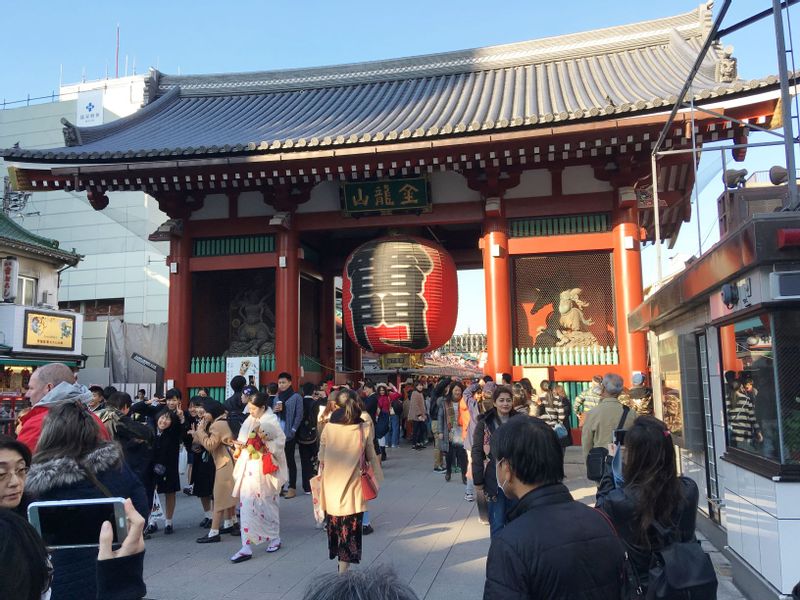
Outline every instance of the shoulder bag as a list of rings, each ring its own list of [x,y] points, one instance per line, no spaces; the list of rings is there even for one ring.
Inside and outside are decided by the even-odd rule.
[[[363,499],[368,501],[376,498],[379,490],[379,485],[374,473],[372,465],[366,460],[365,451],[365,442],[363,425],[359,425],[359,429],[361,438],[360,467],[360,475]]]
[[[608,449],[605,447],[595,447],[590,450],[586,458],[587,478],[594,481],[600,481],[603,475],[605,458],[608,456]],[[622,429],[626,420],[630,410],[628,406],[623,406],[623,411],[620,420],[616,429]]]

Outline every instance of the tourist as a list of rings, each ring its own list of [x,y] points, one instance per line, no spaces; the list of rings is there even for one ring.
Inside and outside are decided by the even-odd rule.
[[[0,582],[4,598],[19,600],[63,599],[69,597],[59,593],[65,586],[56,587],[54,577],[59,580],[63,574],[55,570],[48,551],[36,530],[22,517],[0,507]],[[110,523],[104,524],[98,539],[98,550],[96,554],[90,549],[93,563],[88,571],[83,574],[87,582],[87,587],[80,586],[78,594],[72,597],[81,599],[96,598],[103,600],[135,600],[145,597],[146,589],[143,578],[144,540],[142,534],[145,520],[136,510],[129,499],[125,501],[125,511],[128,521],[127,534],[118,550],[113,550],[113,533]],[[96,589],[96,596],[90,592]]]
[[[320,442],[319,455],[323,508],[327,516],[327,533],[330,559],[338,559],[338,571],[345,572],[351,564],[360,563],[362,552],[362,529],[364,512],[367,508],[367,501],[364,497],[361,478],[362,463],[366,460],[371,467],[377,481],[382,480],[381,466],[370,440],[372,436],[372,425],[369,419],[364,421],[353,394],[348,391],[339,391],[336,402],[341,406],[332,414],[329,424],[324,428]]]
[[[465,451],[467,455],[467,476],[468,480],[465,492],[465,500],[469,502],[475,501],[475,488],[473,472],[472,444],[479,417],[483,412],[483,408],[482,404],[485,387],[481,387],[480,382],[474,382],[464,390],[461,403],[463,409],[468,412],[469,419],[466,427],[464,439],[465,441]],[[484,385],[491,385],[490,390],[494,387],[493,383]]]
[[[331,415],[335,412],[338,407],[336,397],[338,392],[335,390],[330,393],[327,399],[325,406],[320,408],[320,411],[318,419],[318,431],[319,437],[321,440],[322,433],[327,424],[330,422]],[[317,451],[318,453],[318,446]]]
[[[534,397],[534,389],[532,384],[529,378],[525,377],[525,378],[520,379],[519,383],[526,391],[529,397],[532,398]]]
[[[694,541],[699,495],[697,484],[688,477],[678,476],[674,443],[667,426],[660,420],[650,416],[638,417],[625,434],[624,446],[610,444],[603,477],[598,488],[596,507],[608,515],[625,546],[639,582],[646,593],[651,562],[654,553],[667,544],[653,526],[676,530],[680,542]],[[621,453],[621,479],[612,466],[616,453]]]
[[[125,463],[119,444],[105,440],[102,434],[108,434],[81,402],[61,402],[50,408],[42,426],[41,435],[25,485],[25,490],[31,501],[47,501],[113,497],[130,498],[142,518],[148,513],[148,500],[141,482]],[[52,551],[52,562],[55,570],[52,591],[52,598],[94,598],[96,594],[94,573],[97,554],[93,548],[69,548]]]
[[[505,386],[497,386],[494,390],[493,400],[494,404],[493,408],[479,417],[472,443],[473,477],[476,489],[482,490],[486,497],[488,504],[488,512],[490,528],[490,535],[494,536],[504,527],[506,520],[507,501],[502,488],[498,486],[495,470],[496,464],[496,458],[491,454],[490,447],[491,440],[495,432],[512,418],[524,417],[523,413],[516,413],[512,411],[513,402],[511,389]]]
[[[100,415],[101,420],[113,440],[119,443],[123,451],[124,459],[133,472],[137,475],[144,486],[149,499],[153,498],[155,483],[153,474],[154,434],[151,428],[144,424],[135,421],[128,415],[133,402],[128,393],[116,392],[105,401],[105,408]],[[149,513],[142,516],[147,518]]]
[[[92,413],[99,414],[105,409],[105,399],[103,395],[103,387],[98,385],[92,385],[88,388],[92,396],[87,406]]]
[[[444,408],[449,390],[451,379],[443,376],[435,386],[431,397],[436,399],[430,403],[430,417],[432,425],[432,432],[434,436],[434,463],[433,470],[436,472],[445,472],[444,461],[444,455],[446,452],[447,444],[440,429],[439,418],[440,411],[444,410]]]
[[[461,402],[463,394],[463,386],[457,382],[453,382],[444,401],[439,407],[438,416],[438,426],[440,447],[445,456],[445,481],[450,482],[454,463],[458,465],[461,472],[462,483],[466,485],[467,481],[467,457],[464,448],[464,440],[467,423],[464,423],[461,407]]]
[[[221,541],[220,533],[241,534],[234,522],[233,513],[238,501],[233,495],[234,482],[233,475],[233,435],[227,423],[225,410],[221,404],[206,398],[202,421],[191,430],[194,440],[210,453],[215,465],[215,471],[213,495],[213,510],[212,521],[208,534],[197,539],[197,543],[215,543]]]
[[[633,386],[628,392],[620,396],[620,401],[627,405],[632,409],[636,411],[639,416],[653,416],[652,395],[652,389],[645,387],[645,375],[640,372],[634,372],[631,379]]]
[[[25,395],[31,405],[31,409],[24,414],[20,410],[19,419],[19,427],[17,433],[18,440],[28,446],[31,451],[35,452],[43,424],[50,407],[65,401],[77,400],[87,405],[91,399],[91,394],[86,387],[74,382],[74,374],[70,368],[61,363],[49,363],[36,369],[30,377]],[[110,439],[105,429],[101,427],[103,439]],[[95,417],[97,424],[101,424],[99,418]]]
[[[428,415],[425,409],[425,402],[423,393],[424,387],[424,383],[419,379],[414,386],[414,391],[411,392],[408,416],[409,421],[413,424],[412,443],[414,449],[420,450],[425,448],[426,444]]]
[[[623,411],[628,407],[623,407],[619,400],[619,396],[623,389],[623,380],[618,374],[609,373],[602,378],[600,394],[601,400],[586,416],[583,426],[582,437],[584,460],[592,448],[605,448],[613,441],[613,432],[617,429],[627,429],[637,417],[636,412],[628,409],[628,413],[622,422]]]
[[[300,457],[302,489],[307,496],[311,494],[310,480],[315,474],[315,458],[317,453],[318,437],[318,401],[314,384],[310,382],[305,382],[302,387],[303,396],[301,405],[302,413],[301,422],[295,436]]]
[[[164,494],[165,500],[164,506],[165,524],[164,531],[165,535],[170,535],[174,532],[173,519],[176,503],[176,494],[180,489],[179,459],[182,429],[172,411],[165,407],[153,417],[156,427],[153,448],[152,468],[155,485],[155,494]],[[146,530],[146,534],[150,535],[158,530],[158,524],[152,519]]]
[[[279,504],[280,492],[288,474],[284,451],[285,437],[278,418],[268,406],[268,398],[263,394],[259,393],[250,399],[248,406],[249,416],[242,425],[236,444],[238,454],[233,474],[235,482],[232,494],[239,497],[241,548],[230,560],[235,564],[252,559],[252,546],[267,543],[266,552],[273,553],[281,548]]]
[[[235,392],[223,403],[226,413],[226,417],[227,423],[234,437],[238,435],[241,426],[248,415],[246,414],[248,401],[258,393],[258,389],[253,385],[242,385],[245,380],[243,376],[235,376],[231,381],[231,386]],[[232,387],[236,382],[236,388]]]
[[[554,430],[559,423],[562,427],[566,427],[565,423],[567,419],[567,408],[565,405],[563,396],[557,393],[555,387],[552,390],[549,381],[542,381],[541,386],[544,393],[539,397],[541,401],[539,414],[540,418],[546,422]],[[561,390],[563,395],[563,387],[558,386]]]
[[[509,373],[502,373],[501,378],[501,385],[502,385],[510,387],[512,384],[513,379],[511,374]]]
[[[385,392],[385,387],[378,387],[378,410],[375,425],[376,430],[375,434],[382,463],[387,460],[388,457],[386,452],[387,442],[391,429],[390,419],[392,410],[390,397]],[[383,393],[379,390],[384,389]]]
[[[145,401],[146,399],[147,391],[144,389],[139,389],[137,392],[135,400],[136,402]]]
[[[512,402],[513,406],[512,410],[517,413],[520,413],[532,416],[539,416],[541,405],[541,398],[537,398],[533,397],[527,392],[526,388],[519,383],[516,383],[510,386],[512,393]]]
[[[286,437],[285,454],[288,467],[288,488],[285,494],[286,499],[296,498],[297,465],[295,459],[295,449],[297,444],[296,433],[303,419],[303,397],[292,388],[292,375],[286,372],[279,373],[277,384],[278,390],[273,409],[278,415],[281,421]]]
[[[573,499],[567,487],[563,485],[564,473],[561,448],[555,433],[540,419],[528,417],[513,418],[494,432],[491,441],[491,452],[496,461],[497,477],[500,487],[508,497],[518,501],[507,517],[513,525],[504,528],[492,538],[487,560],[484,600],[593,598],[602,599],[621,598],[621,576],[624,557],[622,546],[603,516],[597,511]]]
[[[351,570],[341,574],[326,574],[313,578],[309,584],[302,600],[419,600],[414,591],[406,584],[400,581],[392,569],[382,564],[378,564],[365,570]]]
[[[215,470],[214,462],[209,452],[199,443],[195,441],[191,432],[195,427],[199,426],[204,419],[206,398],[198,395],[190,398],[188,410],[190,416],[184,425],[184,435],[183,442],[190,460],[191,470],[187,469],[188,488],[184,488],[184,492],[200,499],[204,516],[199,524],[200,528],[210,529],[212,522],[212,505]]]
[[[589,412],[600,403],[602,391],[602,386],[603,378],[599,375],[594,375],[589,387],[577,395],[575,399],[573,409],[579,420],[579,424],[582,428],[585,419]]]
[[[728,439],[730,444],[735,447],[753,451],[757,443],[762,443],[764,439],[762,430],[756,414],[754,400],[755,395],[752,391],[752,380],[748,380],[744,383],[737,379],[732,382],[730,400],[726,402],[728,425]]]
[[[22,516],[26,516],[27,503],[24,492],[25,483],[32,459],[31,453],[28,447],[18,441],[6,436],[0,436],[0,508],[15,510]]]
[[[401,422],[403,407],[402,399],[395,386],[390,382],[386,384],[379,384],[379,394],[383,387],[383,392],[388,396],[390,403],[390,429],[388,443],[388,448],[398,448],[401,434]]]

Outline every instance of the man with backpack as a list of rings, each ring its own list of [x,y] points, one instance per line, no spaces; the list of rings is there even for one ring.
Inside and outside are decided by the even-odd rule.
[[[297,430],[295,438],[297,442],[300,456],[302,485],[304,493],[308,496],[311,492],[310,481],[314,474],[314,461],[317,451],[318,438],[317,419],[319,408],[318,400],[315,395],[316,385],[310,382],[305,382],[302,387],[303,397],[303,412],[301,424]]]

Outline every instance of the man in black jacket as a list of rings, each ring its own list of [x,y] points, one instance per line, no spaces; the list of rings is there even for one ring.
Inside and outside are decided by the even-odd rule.
[[[508,516],[512,523],[492,538],[487,561],[484,600],[519,600],[536,598],[582,600],[619,598],[624,555],[621,543],[604,517],[597,511],[573,500],[567,488],[561,483],[564,477],[562,453],[556,433],[538,418],[519,418],[510,420],[493,434],[491,445],[492,453],[497,462],[496,470],[498,484],[506,495],[520,500]]]

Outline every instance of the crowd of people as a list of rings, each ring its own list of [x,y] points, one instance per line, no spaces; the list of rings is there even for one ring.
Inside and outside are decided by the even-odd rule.
[[[654,560],[666,547],[693,546],[699,491],[692,480],[678,475],[671,433],[664,423],[647,413],[652,403],[640,377],[628,391],[617,374],[601,376],[573,401],[558,384],[486,377],[474,382],[451,377],[409,379],[400,385],[366,380],[347,385],[305,383],[296,391],[290,374],[283,372],[264,394],[239,376],[229,381],[233,394],[222,404],[202,392],[185,403],[178,389],[148,400],[142,392],[135,399],[112,388],[86,390],[67,366],[52,363],[34,371],[27,394],[33,408],[22,418],[17,438],[0,437],[0,580],[9,598],[143,598],[144,540],[162,531],[150,511],[161,504],[163,535],[173,534],[176,496],[180,491],[199,498],[204,514],[198,544],[220,543],[225,535],[239,537],[242,546],[229,558],[233,564],[251,560],[258,545],[270,553],[281,550],[280,502],[312,494],[319,528],[325,528],[330,560],[337,561],[339,575],[310,582],[307,598],[349,598],[356,588],[363,597],[416,597],[388,571],[352,571],[349,566],[362,562],[362,537],[373,532],[368,509],[379,495],[384,463],[396,455],[386,451],[406,442],[416,453],[432,447],[434,470],[464,486],[464,502],[485,501],[491,544],[487,560],[484,598],[615,598],[664,583],[653,570]],[[104,525],[95,548],[48,549],[25,519],[27,506],[35,501],[98,498],[125,497],[129,532],[118,548],[112,545],[110,528]],[[602,454],[595,509],[574,500],[564,483],[564,450],[571,442],[574,421],[581,422],[583,455]],[[187,453],[186,486],[181,488],[180,449]],[[716,590],[716,578],[705,584]]]

